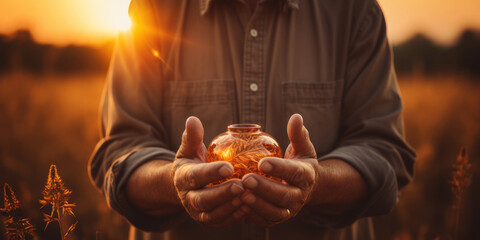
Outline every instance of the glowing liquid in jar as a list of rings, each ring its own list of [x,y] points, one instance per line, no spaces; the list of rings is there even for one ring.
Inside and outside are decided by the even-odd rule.
[[[275,139],[271,136],[261,131],[261,126],[254,124],[234,124],[229,126],[228,127],[228,131],[215,137],[209,146],[207,154],[207,162],[222,161],[230,162],[234,168],[234,173],[230,178],[212,183],[214,184],[218,184],[233,178],[241,178],[248,173],[255,173],[277,181],[282,181],[279,179],[263,173],[258,168],[258,162],[265,157],[282,157],[282,151]]]

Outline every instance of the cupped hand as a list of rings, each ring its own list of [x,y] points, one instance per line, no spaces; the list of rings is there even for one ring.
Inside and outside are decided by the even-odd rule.
[[[209,226],[224,226],[229,225],[239,220],[231,216],[241,205],[240,195],[244,192],[243,183],[238,179],[233,179],[218,185],[208,186],[209,183],[230,177],[233,173],[233,167],[230,163],[221,161],[209,163],[205,163],[207,150],[203,142],[203,127],[199,119],[195,117],[190,117],[186,122],[186,128],[182,137],[182,143],[178,151],[173,165],[172,174],[173,181],[179,197],[183,206],[189,215],[196,221]]]
[[[307,129],[303,125],[303,118],[298,114],[294,114],[290,119],[287,126],[287,132],[291,143],[287,148],[285,154],[285,158],[278,158],[270,157],[262,159],[258,165],[259,169],[265,173],[285,180],[281,182],[271,180],[257,174],[247,174],[242,179],[243,185],[249,190],[242,194],[241,200],[245,205],[235,212],[233,216],[240,217],[246,216],[247,220],[263,226],[268,227],[284,222],[294,217],[302,208],[307,202],[317,182],[319,169],[316,153],[313,144],[311,143]]]

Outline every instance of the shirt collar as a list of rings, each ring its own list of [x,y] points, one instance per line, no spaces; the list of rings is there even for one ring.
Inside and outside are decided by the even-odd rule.
[[[210,9],[211,4],[213,0],[200,0],[200,12],[202,16]],[[301,0],[274,0],[277,1],[281,1],[286,2],[285,6],[290,8],[293,9],[299,9],[299,1]]]

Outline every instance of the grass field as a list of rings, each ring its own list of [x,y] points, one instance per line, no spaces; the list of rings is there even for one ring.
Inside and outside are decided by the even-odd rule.
[[[2,185],[6,181],[12,185],[24,207],[26,213],[37,227],[37,231],[39,239],[55,239],[58,230],[57,226],[50,227],[43,233],[43,217],[40,212],[38,200],[46,180],[50,163],[55,163],[68,188],[73,191],[71,202],[76,203],[75,212],[80,221],[78,228],[74,233],[75,239],[95,239],[98,232],[105,239],[126,239],[126,224],[119,216],[108,209],[102,196],[94,188],[88,179],[87,170],[87,162],[94,147],[99,138],[98,125],[98,107],[104,80],[104,75],[66,76],[58,76],[38,77],[22,74],[0,76],[0,181]]]
[[[49,239],[56,234],[56,227],[50,227],[44,233],[38,201],[45,182],[50,164],[55,163],[66,184],[73,192],[71,201],[77,204],[75,210],[80,223],[79,227],[74,233],[75,239],[94,239],[98,232],[102,239],[126,239],[127,225],[119,216],[108,209],[101,195],[93,187],[89,181],[86,169],[88,159],[98,139],[98,107],[105,75],[44,76],[40,77],[24,74],[0,75],[0,183],[7,182],[13,187],[24,207],[24,212],[37,227],[38,239]],[[391,214],[376,218],[376,231],[380,239],[449,239],[452,232],[452,197],[449,184],[451,166],[461,146],[467,146],[469,156],[473,164],[474,176],[469,190],[466,194],[460,217],[461,226],[459,239],[467,239],[472,236],[480,236],[478,227],[480,207],[479,159],[480,153],[480,81],[450,75],[452,76],[416,76],[400,77],[400,88],[403,94],[405,109],[404,115],[407,140],[417,149],[419,159],[416,165],[415,180],[403,190],[399,203]]]
[[[479,163],[480,151],[480,90],[480,81],[463,76],[410,76],[398,78],[404,101],[404,117],[406,137],[408,141],[417,151],[418,159],[415,168],[415,177],[413,182],[402,191],[400,200],[392,214],[376,219],[378,239],[447,239],[453,239],[454,213],[452,209],[453,196],[450,185],[452,166],[461,147],[466,145],[472,166],[473,177],[471,186],[465,195],[465,200],[460,211],[459,239],[470,239],[474,236],[480,236],[480,231],[476,225],[480,220],[479,214],[480,190],[480,167]]]

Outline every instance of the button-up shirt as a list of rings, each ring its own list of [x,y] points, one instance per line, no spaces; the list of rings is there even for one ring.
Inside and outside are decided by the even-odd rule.
[[[144,239],[371,239],[372,235],[370,216],[387,213],[396,203],[398,190],[411,180],[416,155],[403,139],[402,106],[392,62],[392,54],[386,36],[385,21],[381,10],[375,0],[259,0],[252,10],[244,0],[133,0],[129,10],[134,23],[132,30],[120,35],[112,59],[101,106],[101,129],[102,135],[89,164],[89,172],[96,185],[103,190],[109,205],[128,219],[132,225],[131,238]],[[205,128],[205,145],[232,123],[254,123],[262,125],[262,130],[274,136],[284,150],[289,142],[286,132],[287,121],[293,113],[301,113],[320,161],[331,158],[344,160],[359,172],[367,186],[367,200],[347,214],[340,216],[325,216],[312,212],[306,207],[292,220],[268,229],[249,224],[240,224],[221,228],[205,227],[193,221],[185,212],[174,216],[150,216],[134,208],[126,196],[125,187],[129,176],[141,164],[156,159],[173,160],[181,141],[186,119],[191,115],[199,117]]]

